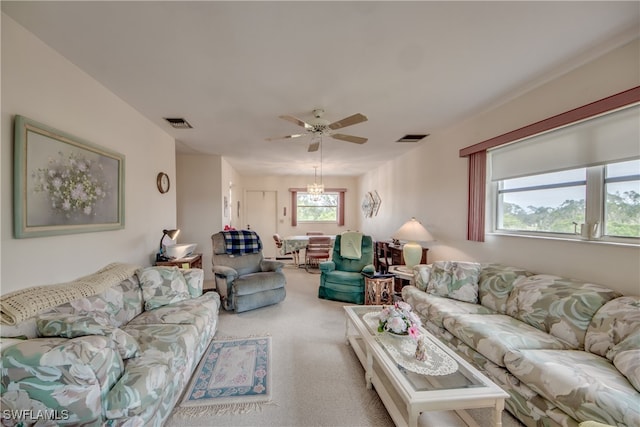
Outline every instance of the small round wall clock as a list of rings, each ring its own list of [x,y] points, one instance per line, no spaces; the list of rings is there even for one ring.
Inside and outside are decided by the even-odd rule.
[[[157,176],[157,187],[159,191],[159,192],[163,194],[168,192],[170,187],[170,182],[169,178],[167,174],[163,172],[159,172]]]

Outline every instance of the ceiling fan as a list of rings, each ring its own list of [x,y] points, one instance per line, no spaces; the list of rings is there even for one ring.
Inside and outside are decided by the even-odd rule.
[[[308,149],[310,153],[318,150],[321,142],[321,136],[326,135],[330,136],[335,139],[359,144],[363,144],[367,142],[367,138],[339,133],[333,133],[332,131],[363,122],[369,120],[362,114],[358,113],[332,123],[322,117],[324,113],[323,109],[318,108],[312,111],[314,118],[307,123],[307,122],[290,115],[282,115],[278,117],[305,128],[306,133],[294,134],[280,137],[266,138],[267,141],[295,138],[310,135],[313,137]]]

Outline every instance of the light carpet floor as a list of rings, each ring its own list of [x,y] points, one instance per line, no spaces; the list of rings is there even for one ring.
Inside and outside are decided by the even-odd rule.
[[[263,407],[262,411],[243,414],[188,418],[171,416],[165,425],[170,427],[202,426],[394,426],[393,422],[374,389],[366,390],[363,369],[351,347],[345,344],[345,317],[343,307],[344,303],[319,299],[317,295],[320,275],[309,273],[292,265],[287,265],[284,270],[287,278],[287,295],[284,301],[278,304],[238,314],[221,311],[217,336],[236,337],[267,335],[272,336],[272,356],[273,404]],[[431,426],[444,427],[464,425],[447,418],[448,414],[429,414],[422,414],[419,420],[419,427]],[[490,425],[491,413],[488,409],[468,411],[481,427]],[[523,425],[504,410],[503,415],[503,427],[519,427]]]

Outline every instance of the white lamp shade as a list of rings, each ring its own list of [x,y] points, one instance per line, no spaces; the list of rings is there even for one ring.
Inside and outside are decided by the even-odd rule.
[[[402,240],[410,242],[430,241],[434,240],[432,236],[420,222],[413,217],[404,224],[401,228],[396,231],[393,236],[395,239]]]
[[[422,258],[422,246],[416,242],[423,241],[430,241],[434,240],[431,235],[421,223],[413,217],[403,225],[393,236],[396,239],[408,242],[403,245],[403,256],[405,264],[410,269],[419,264]]]

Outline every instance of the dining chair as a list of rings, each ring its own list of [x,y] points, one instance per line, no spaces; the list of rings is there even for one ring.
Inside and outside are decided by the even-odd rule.
[[[375,241],[375,253],[374,262],[376,270],[381,273],[387,273],[390,265],[392,265],[392,258],[391,254],[389,250],[389,243],[385,241]]]
[[[298,250],[286,252],[282,252],[283,241],[278,233],[274,233],[273,238],[280,254],[285,256],[283,257],[276,257],[276,259],[292,259],[297,266],[299,263],[299,252]],[[291,257],[287,257],[288,254]]]
[[[305,253],[305,268],[308,273],[312,269],[318,269],[320,262],[329,260],[331,256],[332,244],[331,237],[327,236],[313,236],[312,234],[309,238]]]

